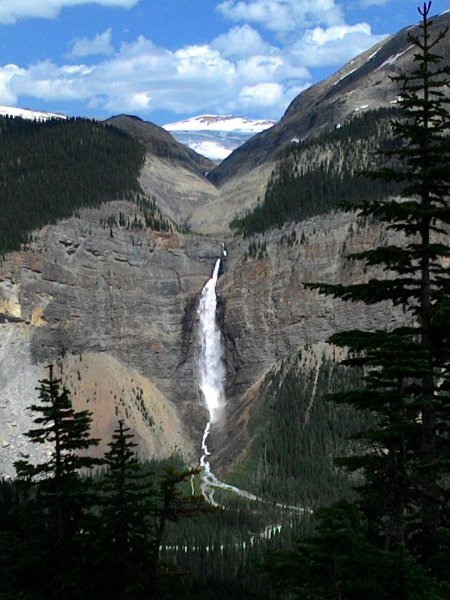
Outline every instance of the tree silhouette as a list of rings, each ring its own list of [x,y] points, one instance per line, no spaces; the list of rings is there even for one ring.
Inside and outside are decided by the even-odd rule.
[[[416,50],[412,72],[394,78],[401,86],[401,119],[393,122],[393,134],[402,144],[382,153],[391,161],[388,166],[368,175],[374,179],[399,183],[403,189],[400,196],[346,203],[346,209],[358,211],[359,215],[379,220],[396,235],[394,243],[349,256],[354,260],[363,260],[368,267],[384,267],[387,277],[370,279],[367,283],[348,285],[313,284],[308,286],[335,297],[372,304],[384,301],[403,306],[410,326],[372,332],[350,331],[332,336],[331,341],[350,350],[346,364],[365,367],[365,389],[336,395],[331,398],[372,412],[376,417],[374,427],[357,435],[365,448],[360,454],[338,461],[352,470],[365,472],[365,483],[358,488],[360,503],[368,519],[371,538],[375,543],[398,553],[400,560],[400,577],[405,577],[410,554],[417,556],[429,571],[443,580],[449,576],[441,558],[448,540],[449,406],[449,304],[450,278],[446,262],[450,256],[450,246],[448,242],[450,179],[449,101],[445,93],[450,73],[448,68],[441,66],[442,57],[438,51],[447,29],[431,37],[429,16],[432,5],[429,1],[419,8],[422,19],[419,36],[409,33],[409,40]]]
[[[32,404],[30,408],[36,415],[33,421],[36,426],[25,434],[33,443],[45,445],[48,449],[46,461],[39,464],[33,464],[30,459],[17,461],[15,465],[24,503],[23,521],[26,526],[34,518],[30,533],[26,537],[42,561],[41,575],[35,582],[32,578],[29,585],[36,585],[35,592],[36,597],[72,598],[76,596],[75,574],[79,569],[79,560],[83,555],[84,537],[81,532],[94,498],[88,470],[102,463],[100,459],[90,457],[86,452],[98,444],[98,440],[90,437],[91,412],[87,411],[77,411],[73,409],[69,391],[54,375],[53,365],[48,365],[48,378],[42,380],[38,388],[40,404]]]

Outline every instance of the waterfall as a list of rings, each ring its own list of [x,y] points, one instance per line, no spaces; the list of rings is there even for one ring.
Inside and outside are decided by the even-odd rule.
[[[225,370],[223,362],[223,352],[220,331],[216,322],[216,313],[217,305],[216,286],[220,267],[221,259],[217,259],[211,279],[207,282],[202,291],[198,308],[200,334],[201,352],[198,366],[199,372],[199,386],[209,414],[209,419],[205,428],[202,440],[202,454],[200,461],[202,472],[201,490],[205,498],[212,504],[216,504],[213,498],[214,492],[213,485],[217,483],[217,479],[211,470],[208,458],[210,454],[207,444],[207,440],[211,429],[211,425],[220,419],[224,405],[224,388]]]
[[[217,325],[216,318],[217,301],[216,288],[221,262],[220,258],[216,261],[212,277],[206,284],[201,293],[198,310],[201,350],[198,366],[199,385],[209,416],[202,438],[200,464],[202,471],[200,489],[205,499],[213,506],[219,506],[214,499],[214,489],[221,489],[247,499],[263,503],[269,502],[247,491],[219,480],[212,471],[208,458],[211,453],[207,446],[207,442],[211,429],[212,424],[220,420],[225,404],[224,384],[225,376],[225,370],[223,362],[223,351],[220,331]],[[312,513],[311,509],[279,503],[273,503],[276,507],[291,511]],[[227,256],[226,250],[223,244],[222,255]]]
[[[220,332],[216,322],[216,310],[217,306],[216,287],[221,259],[217,259],[212,276],[202,290],[198,309],[200,325],[201,354],[199,364],[200,387],[209,415],[211,424],[219,420],[224,404],[224,387],[225,371],[222,358],[223,354]]]

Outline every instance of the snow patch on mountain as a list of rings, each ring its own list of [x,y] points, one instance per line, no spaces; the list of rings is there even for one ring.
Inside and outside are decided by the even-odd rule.
[[[60,113],[52,113],[50,112],[26,109],[9,106],[0,105],[0,115],[4,116],[19,117],[27,120],[31,120],[44,121],[54,118],[62,119],[66,119],[67,117]]]
[[[266,120],[253,120],[238,116],[201,115],[181,121],[164,125],[163,128],[170,132],[177,141],[186,145],[200,154],[214,161],[222,161],[240,146],[254,135],[274,125],[276,121]]]
[[[196,142],[195,140],[192,140],[189,145],[189,147],[199,154],[208,158],[214,161],[221,161],[225,159],[236,148],[228,148],[223,145],[220,142],[212,141],[213,140],[207,141],[208,140]]]
[[[274,125],[277,122],[269,120],[253,120],[238,116],[201,115],[184,120],[164,125],[163,128],[170,132],[177,131],[201,131],[208,130],[228,132],[233,132],[238,131],[252,133],[258,133]]]

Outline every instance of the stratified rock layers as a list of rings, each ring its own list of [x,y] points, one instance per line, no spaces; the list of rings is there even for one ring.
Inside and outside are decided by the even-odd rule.
[[[118,417],[126,418],[137,435],[143,457],[164,456],[178,451],[194,462],[198,457],[201,436],[207,416],[198,391],[195,365],[198,342],[196,333],[198,297],[221,251],[220,240],[202,235],[154,232],[144,227],[132,229],[107,224],[120,214],[133,219],[137,206],[126,202],[113,202],[39,231],[26,251],[8,255],[0,268],[0,304],[3,312],[0,383],[6,394],[0,408],[8,417],[1,425],[0,442],[8,450],[2,453],[2,472],[12,474],[11,462],[21,452],[30,452],[20,434],[30,426],[30,415],[24,410],[36,396],[35,387],[49,361],[56,363],[63,380],[73,392],[76,407],[89,407],[94,413],[94,434],[104,438],[103,448]],[[248,258],[248,240],[229,240],[228,253],[218,285],[219,317],[226,353],[227,385],[227,420],[216,434],[216,457],[221,464],[239,454],[246,442],[243,421],[234,417],[242,411],[241,401],[258,380],[281,357],[323,341],[335,330],[363,325],[369,327],[391,318],[389,306],[374,310],[325,298],[304,288],[304,281],[357,281],[366,276],[357,265],[350,266],[343,255],[383,241],[384,234],[378,226],[359,227],[354,216],[337,213],[266,235],[266,251],[258,258]]]

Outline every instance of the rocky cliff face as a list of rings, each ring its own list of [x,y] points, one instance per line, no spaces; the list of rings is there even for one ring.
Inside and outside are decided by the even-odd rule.
[[[9,419],[0,426],[0,444],[12,451],[5,459],[10,473],[10,457],[20,446],[17,435],[29,427],[29,419],[24,411],[35,396],[34,389],[46,363],[57,362],[72,391],[80,388],[105,424],[99,428],[108,433],[116,413],[129,415],[144,442],[142,452],[147,456],[157,450],[159,455],[172,452],[175,447],[186,456],[193,457],[195,434],[203,421],[203,413],[194,382],[194,327],[196,300],[199,291],[209,277],[211,266],[220,249],[214,241],[206,238],[173,234],[157,234],[146,229],[133,231],[104,225],[107,219],[121,212],[133,218],[138,209],[134,204],[115,202],[96,210],[84,210],[78,218],[73,218],[37,232],[34,241],[26,251],[7,256],[1,267],[2,351],[1,387],[6,391],[1,405]]]
[[[370,329],[405,322],[405,314],[388,304],[369,307],[363,304],[353,304],[321,296],[317,292],[306,289],[304,283],[310,282],[347,283],[363,282],[376,273],[365,272],[359,264],[347,261],[344,256],[381,244],[392,242],[392,238],[378,225],[369,226],[357,220],[353,214],[335,213],[312,219],[257,238],[256,244],[263,246],[256,258],[248,258],[248,241],[240,240],[229,245],[229,256],[218,289],[222,304],[221,317],[223,337],[226,345],[227,372],[228,424],[217,440],[218,453],[216,458],[221,466],[228,466],[245,448],[247,442],[246,419],[245,414],[258,394],[258,384],[279,360],[306,348],[323,350],[330,335],[335,332],[353,328]],[[329,346],[327,351],[332,359],[335,351]]]
[[[219,239],[191,234],[159,234],[143,228],[135,231],[104,225],[108,218],[121,212],[132,218],[138,209],[134,204],[116,201],[97,210],[83,210],[79,216],[41,230],[27,251],[9,255],[1,267],[3,323],[1,385],[5,392],[0,408],[8,417],[1,425],[2,472],[12,474],[11,462],[19,452],[31,452],[20,434],[30,426],[30,418],[24,410],[35,396],[34,388],[49,361],[57,363],[62,379],[74,393],[75,406],[94,410],[94,433],[107,441],[119,414],[129,422],[139,438],[142,456],[164,456],[176,450],[194,462],[198,454],[206,415],[195,380],[197,300],[220,252]],[[217,463],[224,466],[241,452],[246,442],[245,426],[239,417],[254,386],[279,358],[324,341],[334,331],[355,326],[368,326],[396,318],[387,306],[373,310],[323,298],[303,287],[303,281],[353,281],[368,276],[344,262],[344,254],[378,243],[385,235],[377,226],[359,226],[352,215],[337,214],[315,219],[265,236],[266,250],[260,258],[248,258],[248,240],[230,240],[218,291],[220,303],[219,318],[226,350],[227,384],[227,421],[213,434]]]

